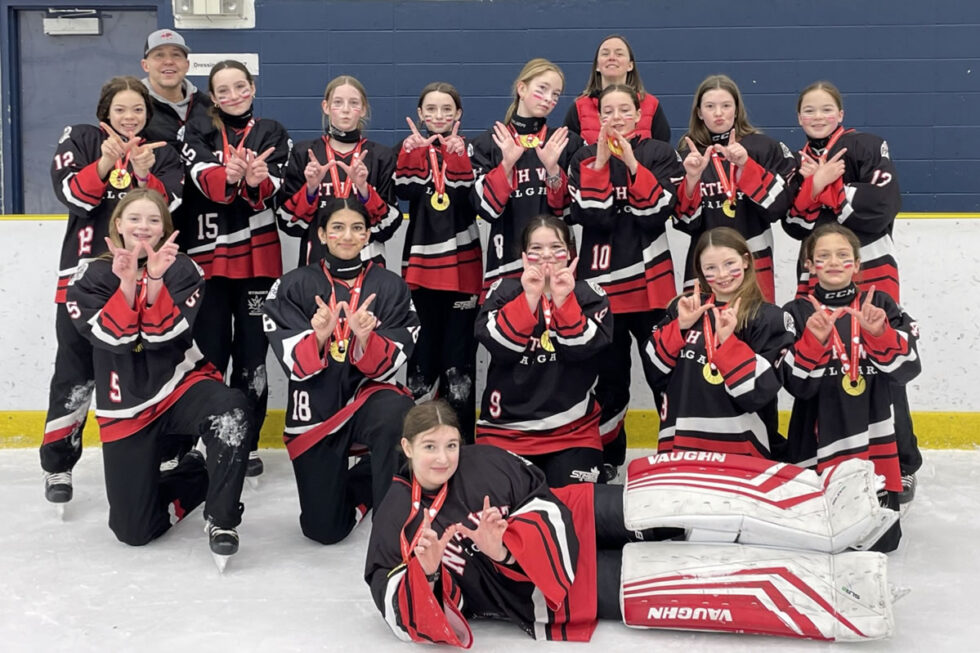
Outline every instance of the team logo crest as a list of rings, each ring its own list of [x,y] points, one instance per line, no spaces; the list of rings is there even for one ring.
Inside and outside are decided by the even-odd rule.
[[[785,158],[794,158],[793,154],[789,149],[783,142],[778,142]]]
[[[789,313],[783,312],[784,324],[785,329],[796,336],[795,323],[792,317]]]
[[[603,297],[606,293],[602,287],[594,280],[588,280],[587,282],[590,287],[596,294]]]
[[[880,154],[882,158],[890,158],[888,145],[887,141],[883,141],[880,150]]]
[[[72,130],[72,126],[66,126],[61,137],[58,142],[60,144],[64,143],[70,136]]]
[[[258,316],[262,314],[262,307],[264,300],[266,294],[261,291],[250,291],[249,296],[247,300],[248,312],[250,316]]]
[[[277,294],[281,279],[277,279],[273,284],[267,294],[266,299],[268,300],[272,300],[276,299]]]

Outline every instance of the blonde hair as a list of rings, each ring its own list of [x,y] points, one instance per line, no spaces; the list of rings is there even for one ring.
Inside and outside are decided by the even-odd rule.
[[[331,80],[327,85],[324,92],[323,100],[329,102],[334,91],[341,86],[348,85],[354,88],[360,95],[365,111],[364,116],[358,121],[358,128],[362,130],[366,127],[370,119],[370,106],[365,88],[356,78],[346,75],[341,75]],[[329,118],[326,112],[324,112],[321,119],[321,126],[325,131],[328,124]]]
[[[514,82],[512,88],[513,99],[505,115],[504,124],[509,123],[515,114],[520,100],[518,93],[518,86],[522,83],[526,85],[530,83],[533,79],[548,72],[554,72],[560,77],[563,90],[565,85],[565,78],[563,72],[557,65],[546,59],[542,58],[536,58],[527,62]]]
[[[733,80],[727,76],[718,74],[707,77],[698,87],[692,105],[688,132],[679,140],[679,149],[687,150],[685,137],[689,137],[697,146],[704,148],[711,144],[711,133],[698,114],[702,98],[709,90],[722,90],[727,92],[733,97],[736,107],[735,117],[733,127],[736,133],[736,138],[742,138],[746,135],[760,132],[749,121],[739,89]]]
[[[109,239],[118,247],[126,247],[116,225],[117,219],[121,218],[123,213],[130,204],[140,200],[148,200],[154,203],[159,210],[164,227],[164,233],[157,245],[157,250],[174,231],[173,221],[165,198],[156,190],[148,188],[137,188],[127,192],[125,196],[117,203],[111,215],[109,223]],[[111,254],[107,255],[111,259]]]

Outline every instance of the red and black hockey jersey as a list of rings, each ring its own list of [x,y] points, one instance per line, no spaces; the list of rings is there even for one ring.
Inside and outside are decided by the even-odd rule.
[[[490,360],[477,430],[477,440],[525,455],[538,455],[576,447],[602,448],[599,433],[600,408],[593,392],[598,373],[598,358],[612,341],[612,317],[606,295],[595,282],[579,281],[562,306],[552,308],[551,326],[546,331],[544,299],[531,312],[520,279],[500,279],[489,291],[477,319],[476,337],[489,351]]]
[[[124,189],[118,189],[109,184],[108,178],[100,179],[97,169],[102,143],[109,137],[99,127],[83,124],[66,127],[58,143],[51,167],[52,181],[56,197],[68,207],[68,221],[60,257],[56,303],[64,303],[66,286],[79,265],[95,258],[107,251],[104,238],[108,236],[110,217],[117,203],[131,189],[139,187],[130,162],[127,167],[130,177],[130,185]],[[150,171],[146,187],[156,190],[164,196],[172,213],[182,202],[184,175],[177,151],[166,145],[155,150],[155,162]]]
[[[620,158],[612,157],[602,170],[593,170],[596,145],[581,148],[571,163],[569,187],[572,200],[569,222],[583,225],[577,278],[595,281],[606,290],[613,313],[641,312],[665,307],[676,294],[673,266],[665,229],[666,223],[672,217],[677,199],[676,186],[684,176],[684,167],[671,145],[658,141],[636,137],[631,142],[638,164],[636,176],[632,175]]]
[[[457,471],[449,481],[445,502],[431,523],[438,534],[457,522],[475,529],[486,495],[509,522],[502,541],[516,560],[511,566],[498,563],[481,553],[470,539],[458,533],[450,540],[443,555],[439,579],[431,589],[419,561],[414,555],[404,565],[399,539],[404,524],[405,538],[410,541],[422,524],[422,510],[406,524],[412,507],[411,482],[397,475],[383,501],[376,507],[364,575],[378,608],[395,635],[403,641],[446,643],[469,648],[473,639],[466,618],[477,617],[501,619],[515,623],[537,640],[588,641],[595,627],[596,609],[595,530],[591,483],[549,491],[543,473],[528,462],[499,449],[478,444],[461,447]],[[427,509],[435,495],[423,492],[421,504]]]
[[[804,150],[813,158],[832,157],[843,148],[848,149],[841,159],[846,163],[843,176],[828,186],[814,199],[811,178],[795,176],[791,184],[793,201],[783,221],[784,230],[793,238],[803,240],[819,225],[835,221],[851,229],[860,241],[861,270],[855,280],[863,291],[874,285],[877,290],[889,294],[896,302],[900,302],[900,288],[895,246],[892,237],[895,217],[901,207],[901,197],[896,170],[890,158],[887,142],[872,134],[845,130],[842,126],[822,143],[807,143]],[[804,297],[811,292],[816,284],[802,264],[798,264],[799,279],[796,297]]]
[[[577,98],[566,114],[564,125],[572,132],[579,134],[582,138],[585,144],[592,145],[596,143],[601,126],[598,104],[599,92],[588,96],[581,96]],[[643,138],[650,138],[669,143],[671,142],[671,130],[664,111],[657,98],[649,93],[644,93],[640,100],[640,117],[637,122],[636,131]]]
[[[476,178],[472,195],[472,200],[479,216],[490,223],[490,229],[483,286],[484,293],[497,278],[521,276],[522,268],[520,235],[531,218],[542,214],[567,215],[570,203],[566,172],[574,154],[582,145],[581,138],[569,132],[569,141],[559,159],[561,183],[554,191],[546,187],[547,172],[534,149],[527,149],[514,166],[510,179],[504,172],[500,150],[493,141],[493,130],[488,130],[474,139],[470,145],[469,152]],[[518,134],[539,132],[529,125],[519,128],[512,121],[511,126]],[[546,131],[541,141],[546,142],[554,135],[554,131],[542,125]]]
[[[773,242],[771,224],[783,217],[792,199],[789,183],[796,170],[796,160],[785,144],[755,132],[738,140],[748,152],[749,159],[735,178],[736,196],[734,216],[729,217],[723,208],[727,196],[713,164],[709,164],[704,170],[700,183],[691,198],[687,198],[686,180],[679,185],[675,227],[692,237],[685,264],[685,288],[693,284],[692,254],[698,238],[706,231],[716,227],[725,226],[733,228],[746,239],[753,254],[758,282],[767,301],[774,301]],[[722,159],[721,163],[726,176],[730,175],[730,163]],[[686,146],[679,152],[682,158],[687,156]]]
[[[199,267],[187,256],[180,254],[163,276],[163,286],[155,302],[148,307],[145,296],[145,276],[137,284],[135,305],[129,305],[120,289],[120,279],[112,272],[112,259],[100,258],[80,265],[67,290],[66,308],[79,332],[92,343],[96,386],[96,412],[102,442],[110,442],[127,437],[146,427],[177,401],[189,387],[205,379],[221,380],[220,374],[203,356],[192,337],[193,325],[203,296],[204,276]]]
[[[367,262],[358,301],[365,301],[372,293],[377,295],[370,308],[378,320],[378,325],[364,344],[350,334],[346,358],[341,363],[331,357],[328,346],[321,355],[310,321],[317,310],[316,295],[327,303],[336,291],[336,302],[351,300],[351,288],[340,279],[328,280],[323,260],[287,273],[274,283],[263,305],[265,331],[276,357],[286,372],[289,382],[284,439],[291,458],[295,458],[324,438],[340,429],[372,393],[386,389],[411,394],[393,379],[409,358],[418,335],[419,323],[407,286],[399,275]],[[338,325],[343,328],[345,319]]]
[[[474,180],[473,169],[468,155],[447,154],[437,141],[430,148],[422,147],[406,153],[400,143],[397,147],[398,157],[394,177],[395,191],[398,197],[409,202],[409,220],[402,258],[402,276],[411,288],[424,288],[457,292],[475,295],[482,291],[482,253],[475,212],[470,201],[470,195]],[[435,196],[435,183],[430,156],[435,154],[437,162],[436,175],[441,175],[445,165],[444,192],[450,203],[444,210],[437,210],[432,203]]]
[[[706,374],[708,363],[704,339],[704,320],[714,321],[711,311],[706,312],[700,321],[686,331],[681,329],[677,320],[677,299],[668,306],[666,318],[654,328],[651,338],[643,349],[643,363],[648,382],[655,392],[663,392],[660,414],[659,451],[686,450],[712,451],[772,458],[781,452],[782,442],[777,423],[777,394],[782,384],[774,368],[782,353],[793,344],[794,336],[788,316],[777,306],[764,302],[744,327],[737,330],[715,350],[713,362],[723,380]],[[702,300],[707,301],[710,295],[703,295]]]
[[[284,171],[284,181],[279,198],[279,223],[282,230],[291,236],[300,237],[300,267],[319,260],[323,247],[314,233],[318,212],[331,204],[331,200],[344,191],[335,189],[330,171],[326,174],[319,187],[312,192],[307,188],[304,171],[309,160],[308,150],[312,150],[318,161],[325,164],[329,161],[326,151],[330,137],[324,136],[315,140],[295,144]],[[350,165],[356,150],[368,169],[369,196],[362,200],[371,218],[369,243],[361,252],[362,260],[370,260],[382,266],[386,265],[384,244],[392,237],[402,220],[394,190],[393,176],[396,159],[395,153],[388,147],[362,138],[354,149],[345,153],[334,152],[336,159]],[[348,183],[345,171],[335,168],[340,185],[349,188],[349,193],[356,197],[358,191]]]
[[[285,129],[277,121],[253,117],[241,130],[226,126],[218,128],[209,117],[190,121],[184,128],[182,154],[189,182],[180,219],[178,240],[181,250],[193,258],[203,269],[207,278],[218,277],[241,279],[260,277],[277,278],[282,275],[281,253],[274,204],[275,195],[282,184],[282,169],[288,158],[291,142]],[[224,137],[229,148],[242,147],[254,156],[260,155],[271,147],[275,149],[266,159],[270,176],[256,187],[249,186],[244,178],[235,184],[227,184],[224,160]]]
[[[886,311],[888,322],[882,335],[876,337],[862,330],[859,354],[860,393],[848,392],[843,384],[851,385],[851,379],[844,374],[841,362],[834,353],[830,340],[824,345],[805,326],[815,309],[807,298],[797,298],[784,307],[796,326],[797,341],[784,355],[780,370],[784,385],[795,398],[788,434],[789,460],[801,466],[816,468],[818,472],[849,458],[869,459],[873,462],[877,473],[885,477],[888,491],[902,491],[900,470],[897,455],[892,398],[893,386],[906,384],[922,370],[917,351],[918,328],[916,324],[887,294],[875,292],[872,303]],[[813,294],[821,304],[831,309],[852,304],[858,292],[853,284],[843,291],[826,291],[817,285]],[[836,329],[851,356],[852,317],[845,313],[836,320]],[[856,306],[863,303],[867,293],[860,292]]]

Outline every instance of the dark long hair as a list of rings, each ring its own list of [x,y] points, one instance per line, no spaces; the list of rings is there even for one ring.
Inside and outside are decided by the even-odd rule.
[[[153,114],[152,104],[148,89],[139,79],[133,76],[118,76],[110,79],[102,86],[96,112],[96,116],[99,121],[110,124],[109,111],[113,100],[117,94],[123,91],[130,90],[137,93],[143,100],[145,108],[146,122],[143,127],[150,122]]]

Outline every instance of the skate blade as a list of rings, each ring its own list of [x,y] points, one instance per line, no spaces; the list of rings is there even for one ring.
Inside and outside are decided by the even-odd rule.
[[[245,477],[246,485],[253,491],[258,491],[261,485],[260,480],[261,476],[255,476],[251,477]]]
[[[56,504],[53,504],[56,516],[59,521],[64,522],[65,520],[66,507],[66,503],[60,503]]]
[[[224,555],[216,554],[212,552],[212,557],[220,575],[224,573],[229,560],[232,557],[229,555]]]

